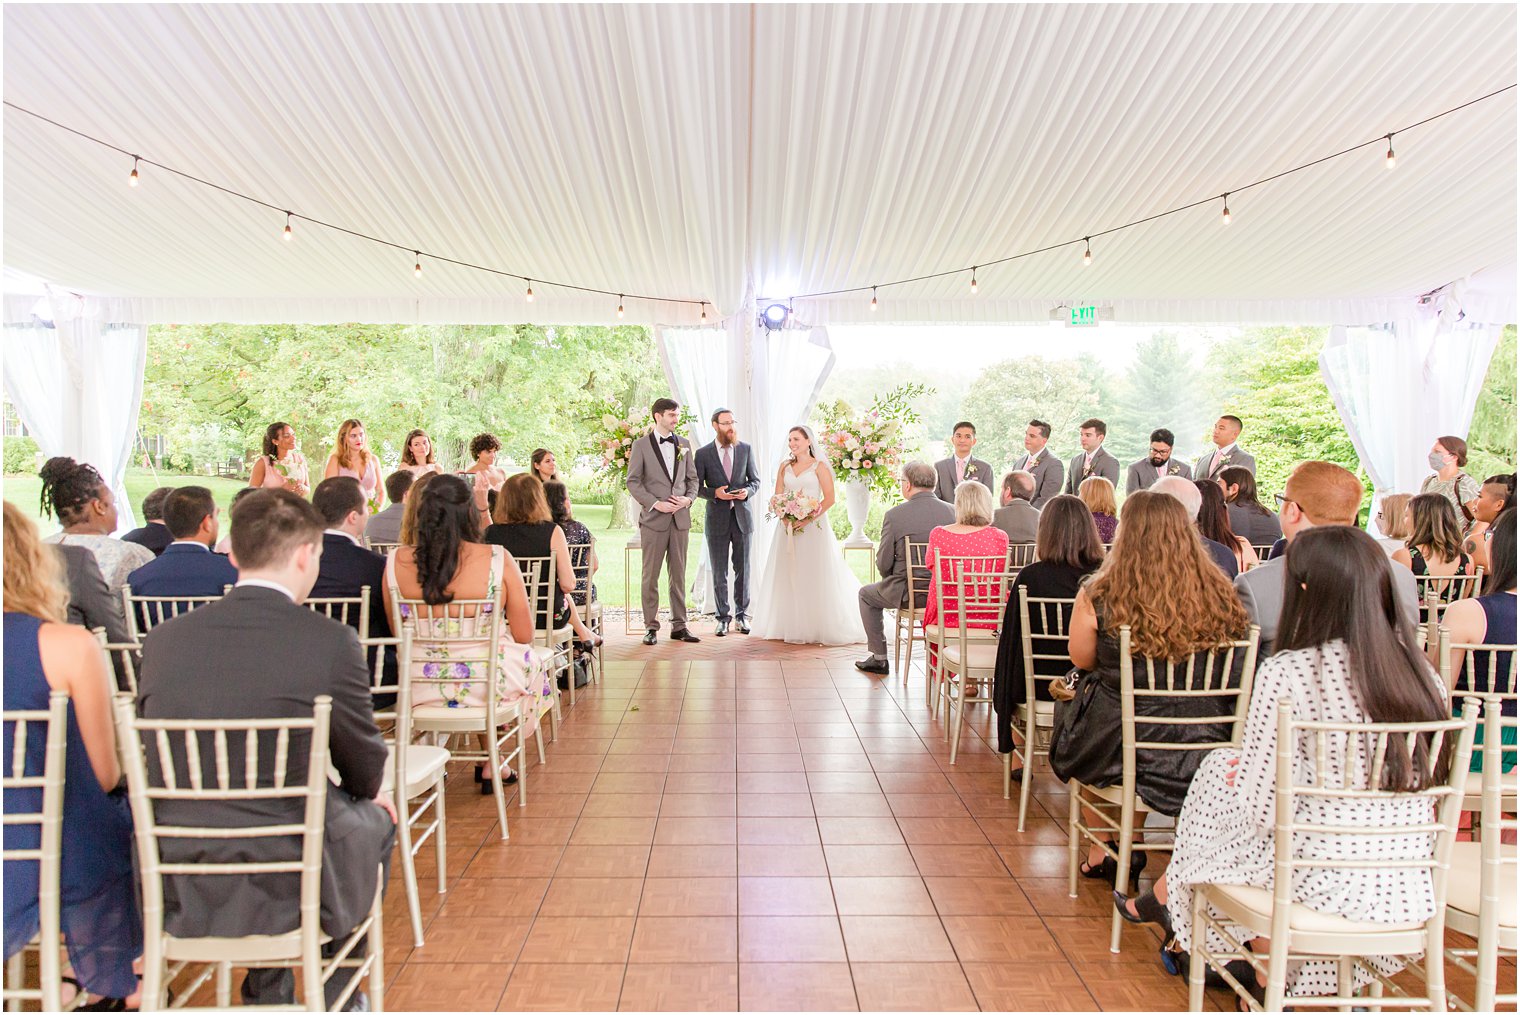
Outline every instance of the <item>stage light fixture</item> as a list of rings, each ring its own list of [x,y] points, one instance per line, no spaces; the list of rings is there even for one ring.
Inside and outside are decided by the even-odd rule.
[[[777,330],[785,326],[788,315],[788,308],[780,303],[772,303],[764,308],[760,316],[760,323],[768,330]]]

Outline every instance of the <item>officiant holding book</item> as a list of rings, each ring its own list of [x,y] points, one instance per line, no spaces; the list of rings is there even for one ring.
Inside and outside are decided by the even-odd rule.
[[[710,418],[716,435],[714,441],[698,449],[694,458],[700,486],[697,494],[706,502],[705,532],[714,580],[718,637],[726,636],[734,620],[740,634],[749,634],[749,555],[754,523],[751,502],[758,491],[760,481],[750,445],[738,441],[733,412],[719,408]],[[733,566],[733,592],[732,613],[729,594],[729,563]]]

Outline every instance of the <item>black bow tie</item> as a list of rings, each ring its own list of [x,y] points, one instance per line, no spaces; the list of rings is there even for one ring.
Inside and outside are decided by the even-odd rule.
[[[667,436],[658,438],[659,443],[663,444],[666,443],[675,444],[677,440],[676,436],[674,434]]]

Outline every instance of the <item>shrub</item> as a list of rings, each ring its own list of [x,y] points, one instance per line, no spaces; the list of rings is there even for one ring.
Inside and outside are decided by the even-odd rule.
[[[22,474],[31,475],[36,473],[37,467],[36,457],[39,449],[35,441],[31,437],[18,436],[5,438],[3,444],[3,470],[5,474]]]

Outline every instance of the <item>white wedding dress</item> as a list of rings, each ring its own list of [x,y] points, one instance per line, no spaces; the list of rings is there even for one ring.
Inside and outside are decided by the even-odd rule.
[[[838,543],[826,516],[801,530],[790,534],[778,519],[773,526],[769,547],[752,604],[753,631],[756,636],[796,644],[848,645],[866,641],[857,598],[860,584],[843,559]],[[788,465],[783,474],[784,489],[822,499],[817,460],[798,477]]]

